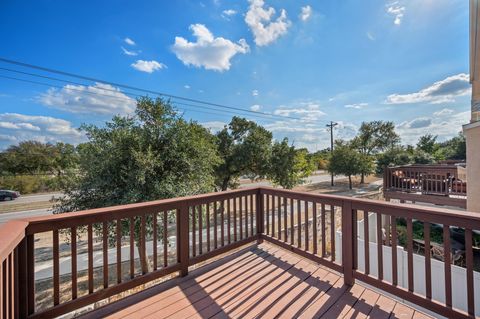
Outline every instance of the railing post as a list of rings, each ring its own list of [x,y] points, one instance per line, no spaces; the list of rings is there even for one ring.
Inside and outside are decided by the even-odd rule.
[[[354,237],[354,233],[353,229],[354,225],[353,220],[352,203],[348,200],[344,200],[342,207],[342,262],[344,278],[344,283],[350,286],[354,284],[353,272],[354,270],[354,240],[358,240]]]
[[[180,276],[184,276],[188,275],[189,257],[189,208],[188,203],[185,202],[181,204],[180,209],[177,209],[177,254],[181,269],[180,272]]]
[[[261,188],[259,188],[257,193],[256,196],[256,214],[257,234],[257,242],[260,243],[263,241],[262,236],[264,232],[264,206],[263,199],[264,197]]]
[[[27,241],[26,236],[19,244],[17,249],[15,261],[16,279],[15,278],[16,285],[15,290],[15,318],[28,318],[28,309],[25,305],[27,304],[28,296],[28,283],[27,260]]]

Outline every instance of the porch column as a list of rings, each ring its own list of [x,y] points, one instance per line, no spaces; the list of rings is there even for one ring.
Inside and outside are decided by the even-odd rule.
[[[470,211],[480,212],[480,121],[480,32],[480,13],[479,0],[470,0],[470,82],[472,86],[471,111],[471,119],[470,123],[463,126],[463,130],[466,137],[467,159],[467,210]]]

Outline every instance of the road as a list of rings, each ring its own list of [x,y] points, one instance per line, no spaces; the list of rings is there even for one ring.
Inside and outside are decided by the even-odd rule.
[[[43,202],[48,201],[52,199],[52,197],[59,197],[63,195],[62,193],[46,193],[48,194],[28,195],[23,195],[13,201],[2,201],[0,202],[0,206],[3,205],[7,205],[13,203],[17,204],[28,203]]]
[[[18,219],[37,216],[48,215],[53,214],[47,209],[39,209],[35,210],[23,211],[19,212],[5,213],[0,214],[0,224],[3,224],[8,221],[14,219]]]

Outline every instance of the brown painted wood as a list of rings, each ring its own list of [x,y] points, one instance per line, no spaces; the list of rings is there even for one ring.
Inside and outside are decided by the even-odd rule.
[[[294,215],[294,200],[291,198],[289,199],[290,203],[290,244],[293,245],[294,245],[295,238],[295,234],[294,229],[295,231],[295,227],[294,222],[295,224]]]
[[[169,212],[165,211],[163,213],[163,267],[168,267],[168,213]]]
[[[77,297],[77,228],[72,226],[71,231],[71,282],[72,296],[72,300],[75,300]]]
[[[309,240],[310,242],[309,235],[309,222],[308,205],[308,201],[305,201],[304,204],[305,212],[304,210],[305,218],[304,226],[305,240],[305,250],[308,251],[309,251]]]
[[[199,246],[199,253],[200,255],[203,254],[203,215],[202,208],[203,210],[203,205],[199,205],[197,206],[198,210],[198,228]]]
[[[445,292],[446,306],[450,308],[452,307],[452,289],[451,266],[451,256],[450,233],[450,229],[448,225],[443,225],[443,230],[444,252],[444,265],[445,287]]]
[[[196,211],[195,206],[191,206],[190,209],[192,217],[191,219],[192,231],[191,239],[192,241],[192,257],[194,257],[197,255],[196,252],[196,229]]]
[[[370,268],[369,239],[369,214],[368,210],[363,212],[364,219],[363,217],[364,224],[363,222],[364,228],[364,246],[365,266],[365,274],[370,274]]]
[[[243,210],[243,197],[239,197],[238,199],[239,205],[239,218],[238,216],[239,222],[238,220],[239,226],[239,237],[241,241],[243,238],[243,217],[244,219]]]
[[[131,216],[129,223],[129,249],[130,259],[129,257],[130,265],[130,277],[132,280],[135,276],[134,252],[135,244],[135,236],[134,232],[135,222],[135,218]]]
[[[154,271],[158,269],[158,213],[153,213],[152,220],[152,233],[153,237],[152,239],[153,257],[152,255],[153,261],[153,269]]]
[[[206,203],[206,228],[207,252],[208,252],[211,250],[210,245],[211,240],[210,235],[211,230],[210,227],[210,203]]]
[[[266,234],[269,235],[270,235],[270,221],[269,223],[270,217],[269,218],[270,212],[270,207],[269,200],[270,196],[268,195],[262,195],[260,196],[265,196],[265,203],[266,207],[265,211],[266,221]]]
[[[326,212],[325,208],[325,204],[322,203],[321,208],[321,238],[322,242],[321,244],[322,254],[321,254],[324,259],[326,256],[326,220],[325,216]]]
[[[335,222],[335,208],[334,206],[330,206],[330,232],[331,252],[331,260],[332,262],[335,261],[335,236],[335,227],[336,229]]]
[[[214,216],[213,215],[214,220],[214,249],[217,249],[218,245],[218,234],[217,215],[217,201],[215,201],[214,204],[214,212],[213,210]],[[223,229],[223,225],[222,223],[222,227]]]
[[[60,303],[59,292],[59,280],[60,282],[59,273],[59,235],[58,230],[54,230],[52,233],[53,239],[52,237],[52,242],[53,252],[52,250],[53,258],[53,302],[54,306],[59,304]]]
[[[377,234],[377,248],[378,274],[378,278],[379,280],[383,280],[383,243],[382,222],[382,216],[380,213],[376,213],[376,218],[377,224],[376,222]]]
[[[277,196],[277,221],[278,223],[277,238],[280,240],[282,236],[282,201],[281,203],[282,197],[278,196]]]
[[[289,229],[288,224],[288,216],[287,218],[288,212],[288,208],[287,210],[288,205],[287,198],[285,197],[283,197],[283,212],[284,236],[284,241],[287,242],[288,242],[288,233]]]
[[[432,295],[432,287],[431,266],[431,251],[429,247],[430,247],[430,230],[431,224],[427,222],[424,222],[424,233],[425,251],[424,256],[425,254],[425,275],[426,293],[426,297],[427,299],[431,299]]]
[[[108,278],[109,280],[108,261],[108,223],[103,221],[102,226],[102,246],[103,266],[103,286],[104,288],[108,288],[109,283]]]
[[[221,246],[223,247],[225,243],[225,236],[224,232],[225,224],[224,218],[225,214],[225,203],[222,199],[220,211],[221,213]]]
[[[258,209],[256,212],[254,207],[256,207],[255,204],[254,204],[259,195],[253,195],[254,194],[250,195],[250,217],[251,215],[250,222],[250,235],[253,236],[254,236],[254,229],[255,213],[258,213]],[[255,196],[255,200],[254,197],[254,196]],[[257,226],[258,228],[258,225]]]
[[[408,290],[411,292],[415,291],[414,290],[414,277],[413,273],[414,269],[413,264],[413,229],[412,220],[411,218],[407,218],[407,255],[408,283]]]
[[[302,232],[301,213],[301,202],[300,200],[296,200],[297,204],[297,234],[297,247],[300,248],[302,247]]]
[[[317,232],[318,234],[317,225],[317,219],[318,221],[317,214],[317,204],[316,202],[312,202],[312,227],[313,247],[313,253],[316,254],[318,253],[318,249],[317,244],[318,246]]]
[[[227,230],[228,244],[232,243],[231,242],[231,212],[230,199],[228,199],[227,202]]]
[[[235,196],[233,199],[233,241],[236,242],[237,240],[237,199]]]
[[[398,263],[397,258],[397,221],[396,216],[390,216],[391,220],[391,224],[392,230],[391,234],[392,238],[391,242],[392,252],[392,282],[393,286],[397,286],[398,282],[398,271],[397,267]]]
[[[271,213],[270,211],[271,217],[271,236],[275,236],[275,196],[272,196],[271,199]]]
[[[116,258],[117,278],[117,283],[121,283],[122,281],[122,257],[121,253],[122,239],[122,221],[117,219],[116,224]]]
[[[88,244],[88,286],[89,294],[93,293],[94,289],[93,276],[93,233],[92,224],[88,224],[87,228]]]

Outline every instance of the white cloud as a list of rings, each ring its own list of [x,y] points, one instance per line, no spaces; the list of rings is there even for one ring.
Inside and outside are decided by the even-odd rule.
[[[399,26],[402,22],[406,8],[397,1],[395,1],[387,5],[386,9],[388,14],[392,15],[394,18],[394,24]]]
[[[238,13],[236,12],[238,11],[231,9],[227,9],[229,10],[225,10],[224,9],[223,14],[227,16],[232,16]]]
[[[386,100],[386,104],[404,104],[411,103],[428,102],[432,104],[454,102],[456,97],[466,95],[470,93],[469,74],[461,73],[446,78],[440,81],[438,81],[427,87],[417,92],[406,94],[393,94],[388,96]]]
[[[367,106],[368,106],[368,103],[362,102],[363,103],[359,103],[349,104],[345,105],[345,108],[362,109]]]
[[[376,40],[375,36],[372,34],[374,33],[368,32],[367,31],[366,35],[369,40],[374,41]]]
[[[0,113],[0,141],[0,148],[4,148],[13,142],[18,142],[28,140],[34,140],[42,142],[57,142],[62,141],[76,144],[84,140],[85,138],[84,134],[73,127],[71,122],[61,119],[45,116],[36,116],[13,113]]]
[[[287,33],[288,28],[290,27],[291,23],[287,18],[287,13],[283,8],[280,12],[280,15],[275,20],[271,20],[277,11],[272,7],[264,8],[264,0],[249,0],[250,4],[249,9],[245,17],[245,21],[253,33],[255,43],[259,46],[265,46],[277,40],[281,36]]]
[[[128,45],[135,46],[136,44],[133,40],[127,37],[124,39],[124,42],[128,44]]]
[[[262,107],[260,105],[256,104],[254,106],[253,104],[250,108],[250,110],[255,111],[260,111]]]
[[[454,110],[446,108],[443,109],[439,111],[435,112],[434,111],[434,116],[440,117],[441,116],[449,115],[454,113]]]
[[[315,121],[326,114],[320,109],[320,105],[314,102],[299,102],[296,107],[289,107],[281,106],[273,112],[276,115],[296,117],[300,117],[301,120],[306,121]]]
[[[252,90],[252,96],[258,96],[259,95],[259,91],[257,90]]]
[[[168,67],[165,64],[158,62],[154,60],[150,61],[140,60],[138,60],[134,63],[130,65],[136,70],[148,73],[153,73],[154,71],[163,69]]]
[[[302,21],[306,21],[311,17],[312,13],[312,9],[310,5],[308,5],[301,8],[301,12],[299,16]]]
[[[186,89],[190,89],[191,87],[188,85],[184,85],[185,90]]]
[[[462,131],[462,125],[469,122],[470,117],[470,113],[469,111],[458,113],[448,112],[450,111],[443,112],[442,111],[434,113],[434,116],[430,118],[426,117],[421,117],[408,121],[404,121],[396,126],[396,131],[401,137],[403,144],[416,144],[420,136],[424,135],[427,132],[438,136],[438,140],[441,141],[445,140],[457,135],[458,133]]]
[[[121,48],[125,55],[132,56],[136,56],[142,51],[138,51],[128,50],[126,49],[122,46]]]
[[[203,24],[194,24],[189,27],[196,39],[196,42],[190,42],[182,37],[176,37],[172,50],[181,61],[186,65],[192,65],[196,67],[203,67],[208,70],[221,71],[229,70],[231,65],[230,60],[237,54],[244,54],[249,52],[249,47],[245,40],[241,39],[236,43],[222,37],[215,37]]]
[[[213,133],[215,133],[221,130],[225,127],[226,123],[219,121],[209,121],[211,122],[207,122],[201,123],[201,125],[208,129]]]
[[[50,107],[73,113],[100,114],[105,114],[109,115],[130,113],[134,111],[136,105],[136,101],[123,93],[119,89],[107,84],[97,83],[93,86],[71,85],[66,85],[61,89],[49,88],[47,92],[42,94],[38,97],[38,101],[42,104]]]

